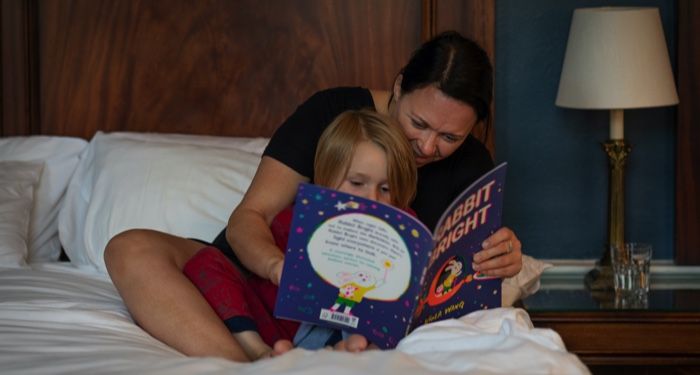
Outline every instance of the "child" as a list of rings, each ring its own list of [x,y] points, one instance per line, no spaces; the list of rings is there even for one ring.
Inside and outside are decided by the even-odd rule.
[[[391,118],[369,110],[342,112],[321,135],[314,159],[314,183],[395,206],[407,210],[416,192],[417,172],[413,151],[398,125]],[[279,340],[292,340],[299,329],[299,323],[272,317],[277,291],[277,285],[254,274],[247,276],[216,248],[209,246],[202,249],[185,264],[183,271],[196,286],[224,322],[251,360],[271,355],[273,344]],[[283,253],[286,246],[293,210],[289,207],[278,214],[271,223],[271,229],[277,246]],[[305,336],[311,335],[308,325],[303,332]],[[317,346],[327,345],[325,337]]]

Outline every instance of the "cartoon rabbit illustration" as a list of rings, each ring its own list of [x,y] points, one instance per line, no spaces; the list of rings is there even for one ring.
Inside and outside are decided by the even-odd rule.
[[[384,284],[385,280],[381,280],[377,281],[373,274],[362,271],[358,271],[353,273],[345,272],[339,272],[337,275],[341,283],[339,290],[338,296],[334,304],[329,310],[336,312],[341,306],[345,306],[343,313],[351,316],[351,310],[356,304],[361,302],[366,293]]]
[[[449,293],[453,287],[456,279],[462,272],[463,264],[460,260],[455,259],[451,259],[448,263],[443,272],[449,272],[449,274],[442,283],[436,289],[436,294],[438,297],[443,295]]]

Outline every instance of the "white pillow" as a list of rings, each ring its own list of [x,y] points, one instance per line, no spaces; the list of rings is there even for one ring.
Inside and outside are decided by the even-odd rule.
[[[58,260],[60,253],[60,245],[57,229],[57,217],[67,185],[78,163],[79,154],[88,143],[83,139],[68,137],[46,136],[31,136],[27,137],[14,137],[0,138],[0,161],[33,161],[43,163],[44,167],[39,181],[34,192],[34,202],[32,207],[29,228],[28,255],[27,262]]]
[[[232,211],[242,198],[250,183],[259,163],[261,154],[268,140],[261,138],[252,139],[198,136],[121,133],[106,134],[99,132],[90,142],[69,185],[64,206],[59,215],[59,231],[61,242],[69,258],[77,265],[90,265],[106,273],[103,251],[110,238],[125,230],[135,228],[150,228],[185,237],[198,238],[210,241],[224,228]]]
[[[33,198],[35,187],[39,180],[43,167],[43,163],[0,161],[0,267],[19,267],[26,266],[26,262],[28,251],[27,243]]]

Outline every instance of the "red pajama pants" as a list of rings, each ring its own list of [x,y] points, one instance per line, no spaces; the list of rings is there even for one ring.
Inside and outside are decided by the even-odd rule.
[[[214,247],[209,246],[203,248],[185,264],[183,271],[188,278],[192,281],[229,329],[233,333],[251,330],[257,331],[265,343],[271,346],[280,339],[292,340],[299,326],[298,322],[279,319],[274,318],[273,313],[278,287],[268,280],[261,278],[254,274],[246,278],[223,253]],[[291,212],[284,211],[273,220],[272,231],[278,246],[282,249],[286,246],[286,240],[291,219]]]

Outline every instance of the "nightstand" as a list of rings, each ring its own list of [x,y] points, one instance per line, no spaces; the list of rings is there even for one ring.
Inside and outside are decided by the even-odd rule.
[[[584,288],[583,279],[565,281],[548,278],[544,274],[540,291],[522,301],[536,327],[550,328],[559,333],[569,351],[576,354],[595,373],[655,373],[700,374],[700,284],[700,279],[694,277],[686,282],[654,283],[646,299],[616,299],[613,291],[592,293]]]

